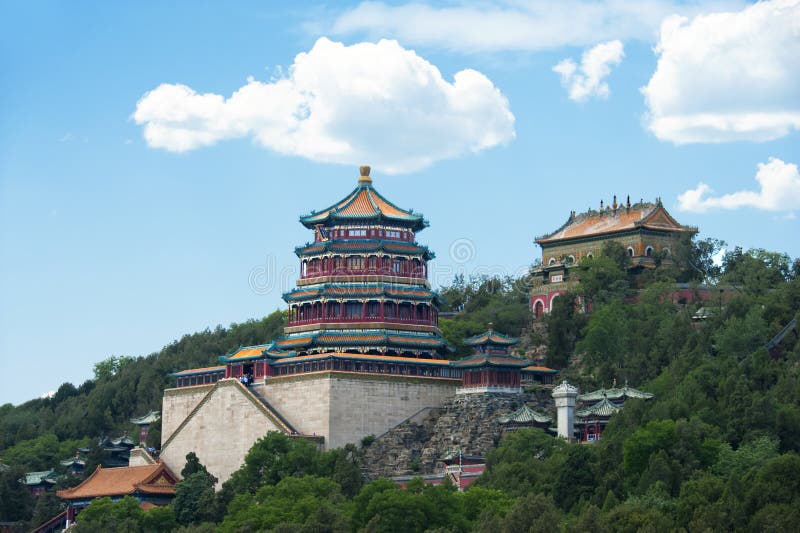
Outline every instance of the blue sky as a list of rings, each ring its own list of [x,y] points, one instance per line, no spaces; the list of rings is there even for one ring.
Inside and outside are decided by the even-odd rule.
[[[487,4],[292,4],[193,2],[7,2],[0,9],[0,330],[0,403],[17,403],[57,388],[64,380],[78,384],[91,376],[92,364],[111,355],[145,355],[187,333],[263,316],[284,305],[280,297],[298,274],[293,248],[313,238],[297,221],[299,215],[328,206],[354,188],[360,164],[372,164],[375,187],[400,206],[423,212],[431,224],[418,238],[437,253],[432,283],[448,283],[454,274],[520,274],[540,253],[531,240],[558,227],[573,209],[581,211],[613,196],[652,199],[659,196],[679,222],[700,226],[701,237],[715,237],[745,248],[761,247],[799,257],[800,163],[800,39],[788,26],[800,18],[797,1],[781,1],[753,7],[739,2],[568,2],[550,6],[535,2]],[[769,38],[744,38],[761,25],[770,26]]]

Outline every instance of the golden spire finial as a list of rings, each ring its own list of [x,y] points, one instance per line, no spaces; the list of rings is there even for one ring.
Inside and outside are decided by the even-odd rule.
[[[359,184],[371,184],[372,180],[370,176],[370,166],[360,166],[360,176],[359,181],[358,179]]]

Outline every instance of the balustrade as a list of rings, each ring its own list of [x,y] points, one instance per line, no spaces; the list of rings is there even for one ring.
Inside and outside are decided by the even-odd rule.
[[[426,325],[436,325],[438,321],[438,311],[426,305],[415,306],[374,301],[350,301],[346,302],[325,302],[291,308],[288,322],[290,326],[334,322],[363,322],[376,321],[405,324]]]

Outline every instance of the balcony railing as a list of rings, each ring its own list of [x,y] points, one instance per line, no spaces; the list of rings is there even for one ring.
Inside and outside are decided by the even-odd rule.
[[[288,326],[296,326],[329,323],[349,323],[372,322],[379,322],[418,325],[435,325],[435,317],[425,319],[415,318],[385,317],[374,315],[367,316],[347,317],[334,316],[289,320]]]
[[[313,270],[309,269],[304,273],[301,274],[300,279],[304,280],[322,277],[339,276],[386,276],[403,277],[421,279],[426,279],[426,273],[425,269],[401,269],[397,270],[390,268],[372,268],[350,269],[342,267],[343,268],[331,268],[324,270]]]

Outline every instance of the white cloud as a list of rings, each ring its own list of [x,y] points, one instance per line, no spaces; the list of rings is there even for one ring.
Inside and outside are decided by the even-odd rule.
[[[451,82],[446,81],[436,67],[415,53],[390,40],[347,46],[321,37],[310,51],[298,54],[286,77],[268,82],[251,80],[227,98],[219,94],[201,93],[181,84],[163,84],[144,95],[137,104],[133,117],[137,124],[144,125],[144,136],[149,146],[179,152],[213,144],[225,139],[250,137],[263,146],[284,154],[295,155],[318,161],[351,164],[369,163],[387,173],[411,172],[441,160],[507,143],[514,138],[514,118],[506,98],[485,75],[470,69],[457,72]]]
[[[797,165],[788,163],[776,158],[770,158],[768,162],[759,164],[755,178],[760,187],[760,191],[740,191],[715,197],[710,195],[713,191],[707,184],[700,182],[696,188],[687,191],[678,196],[679,208],[684,211],[699,212],[706,212],[713,209],[737,209],[743,207],[751,207],[768,211],[789,211],[800,208],[800,173]]]
[[[583,102],[593,96],[600,98],[606,98],[609,93],[609,86],[604,80],[610,73],[612,66],[619,64],[624,56],[623,44],[618,40],[599,44],[583,53],[580,65],[576,65],[571,58],[564,59],[551,69],[560,75],[562,84],[567,89],[569,98],[574,101]]]
[[[395,38],[406,44],[434,46],[465,52],[518,50],[533,51],[566,46],[589,46],[600,41],[634,39],[651,41],[655,39],[661,21],[667,16],[673,14],[689,15],[743,5],[740,0],[576,0],[503,0],[495,2],[469,3],[460,1],[444,7],[437,7],[418,2],[400,5],[390,5],[380,2],[364,2],[336,17],[330,27],[330,31],[339,35],[364,34],[372,38],[383,37]]]
[[[775,0],[756,3],[740,11],[700,15],[691,20],[680,16],[669,17],[662,23],[660,39],[656,51],[659,56],[657,68],[643,92],[649,112],[646,118],[649,128],[659,139],[678,143],[748,141],[765,141],[787,135],[792,129],[800,129],[800,0]]]

